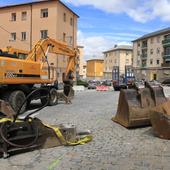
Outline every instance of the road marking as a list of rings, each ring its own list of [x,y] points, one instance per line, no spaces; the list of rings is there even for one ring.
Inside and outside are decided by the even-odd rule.
[[[54,170],[55,167],[59,165],[60,161],[64,158],[65,154],[61,156],[55,160],[51,162],[49,166],[48,165],[48,170]]]

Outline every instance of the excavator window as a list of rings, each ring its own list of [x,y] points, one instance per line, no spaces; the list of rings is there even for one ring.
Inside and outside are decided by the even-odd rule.
[[[16,54],[10,54],[7,52],[0,51],[0,57],[5,57],[14,58],[18,58]]]
[[[18,58],[21,59],[26,59],[28,55],[23,53],[18,53]]]

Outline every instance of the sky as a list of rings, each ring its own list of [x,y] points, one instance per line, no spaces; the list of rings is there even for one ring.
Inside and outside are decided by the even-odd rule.
[[[102,52],[110,49],[114,47],[114,45],[132,45],[132,41],[138,38],[143,35],[163,28],[170,27],[170,0],[60,0],[63,2],[76,13],[80,17],[78,20],[78,45],[84,46],[85,59],[98,58],[102,58],[103,54]],[[27,2],[31,2],[31,0],[0,0],[0,4],[1,6],[9,4],[13,4]]]

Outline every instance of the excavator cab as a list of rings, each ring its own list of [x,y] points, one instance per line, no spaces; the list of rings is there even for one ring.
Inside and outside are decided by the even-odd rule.
[[[167,101],[167,100],[164,94],[163,89],[161,86],[148,83],[149,82],[144,82],[143,84],[139,83],[140,84],[134,84],[134,87],[131,89],[121,89],[119,97],[119,101],[116,116],[111,119],[127,128],[137,127],[150,125],[150,117],[151,109],[154,107]]]

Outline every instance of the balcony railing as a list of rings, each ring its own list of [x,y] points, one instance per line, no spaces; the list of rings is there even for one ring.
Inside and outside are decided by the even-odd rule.
[[[163,46],[170,46],[170,39],[164,39],[162,42]]]
[[[143,54],[145,53],[141,54],[141,58],[147,58],[147,54]]]
[[[148,65],[145,64],[142,64],[141,67],[144,68]]]
[[[170,61],[170,54],[166,54],[166,52],[163,56],[164,60],[166,61]]]
[[[170,63],[162,63],[161,66],[164,67],[170,67]]]
[[[147,44],[144,44],[140,47],[143,49],[147,48]]]

